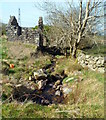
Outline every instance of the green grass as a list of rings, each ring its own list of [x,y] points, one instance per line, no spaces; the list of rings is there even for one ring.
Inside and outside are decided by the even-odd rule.
[[[45,58],[48,56],[44,56],[44,57],[37,59],[38,60],[35,59],[34,65],[36,69],[38,69],[42,68],[47,65],[50,64],[51,64],[50,58]]]
[[[86,70],[84,69],[83,71],[84,79],[90,79],[88,78],[92,79],[96,79],[100,82],[104,83],[104,74],[102,73],[100,73],[96,71]]]
[[[27,48],[31,48],[35,49],[37,47],[31,44],[25,44],[24,46]]]
[[[1,39],[0,37],[0,46],[1,44],[0,49],[0,59],[4,59],[7,58],[8,54],[7,56],[8,53],[8,50],[6,46],[5,47],[5,43],[8,42],[4,39]]]
[[[82,118],[104,118],[103,113],[104,113],[103,109],[104,111],[104,107],[100,105],[94,105],[90,104],[92,105],[80,104],[82,105],[79,105],[81,111],[80,112],[80,116],[78,117],[82,116]]]
[[[38,118],[49,117],[50,115],[50,113],[52,109],[50,107],[38,105],[39,104],[35,104],[28,102],[30,103],[23,104],[23,105],[16,103],[14,103],[4,104],[2,110],[3,108],[2,113],[3,111],[3,117],[6,118],[10,117],[11,115],[11,118]],[[15,111],[12,111],[13,110]]]
[[[99,55],[106,56],[106,45],[101,45],[101,44],[97,46],[95,45],[94,47],[90,49],[86,49],[83,51],[87,54],[90,54],[95,56]]]
[[[78,61],[74,59],[69,57],[70,58],[62,57],[58,57],[56,64],[55,73],[60,73],[64,70],[65,70],[67,75],[69,75],[71,72],[76,71],[81,71],[83,68],[76,62]]]
[[[54,105],[50,107],[46,106],[43,106],[36,104],[33,103],[33,104],[29,102],[30,103],[26,103],[22,105],[16,102],[12,103],[6,104],[3,104],[2,110],[3,108],[2,112],[3,114],[3,118],[9,118],[11,115],[11,118],[76,118],[74,117],[79,118],[101,118],[105,117],[103,115],[103,111],[100,110],[104,108],[103,107],[99,105],[92,105],[80,104],[76,106],[72,105],[65,105],[67,106],[61,105]],[[15,111],[12,111],[13,110]],[[60,112],[57,112],[58,111]]]
[[[55,72],[54,74],[63,72],[61,71],[65,69],[65,73],[69,76],[68,77],[64,79],[63,84],[65,84],[67,79],[72,77],[76,78],[69,82],[68,87],[72,88],[73,91],[65,98],[67,99],[65,104],[60,104],[48,106],[44,106],[33,103],[30,101],[25,102],[24,104],[16,102],[15,100],[10,103],[3,103],[2,108],[2,112],[3,118],[45,118],[76,118],[74,117],[79,118],[79,117],[84,118],[103,118],[104,116],[104,107],[103,103],[104,99],[103,86],[104,80],[104,76],[102,73],[96,72],[90,70],[84,69],[75,60],[71,58],[66,58],[63,56],[56,56],[57,60],[56,63]],[[23,58],[18,60],[14,59],[14,61],[11,57],[8,57],[8,52],[6,44],[5,46],[6,41],[4,41],[3,48],[6,52],[7,56],[3,55],[5,56],[3,57],[7,59],[9,63],[12,63],[16,65],[13,69],[9,69],[9,75],[5,77],[3,75],[4,79],[9,76],[9,79],[12,83],[11,77],[14,78],[13,83],[16,79],[20,80],[21,77],[24,80],[28,79],[29,75],[32,75],[34,71],[38,70],[46,65],[51,64],[50,60],[50,56],[41,56],[38,58],[34,58],[34,62],[32,63],[28,63],[29,59],[30,60],[28,56],[27,55],[23,56]],[[12,87],[4,83],[2,88],[4,92],[2,98],[4,102],[11,94],[12,92]],[[79,77],[83,77],[83,81],[79,82],[75,82],[75,79],[79,79]],[[79,71],[83,74],[81,75],[74,75],[73,72],[75,72]],[[26,47],[30,47],[32,46],[26,45]],[[30,66],[28,65],[32,66],[34,67],[28,67]],[[59,112],[56,111],[61,111]],[[66,111],[71,111],[69,112]]]
[[[4,101],[9,97],[10,97],[11,94],[13,89],[11,86],[4,84],[2,87],[2,92],[3,90],[2,97],[2,101]]]
[[[19,60],[25,61],[28,60],[28,56],[24,56],[24,57]]]

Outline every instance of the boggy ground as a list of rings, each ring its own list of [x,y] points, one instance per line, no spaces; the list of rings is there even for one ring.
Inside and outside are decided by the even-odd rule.
[[[3,39],[2,50],[1,48],[2,56],[2,64],[3,62],[1,73],[2,71],[2,82],[0,82],[0,85],[2,85],[2,117],[5,118],[45,118],[98,118],[103,118],[104,116],[104,75],[100,73],[91,71],[86,68],[82,68],[79,64],[78,66],[77,60],[73,60],[72,58],[65,58],[64,56],[56,55],[55,68],[51,67],[50,65],[51,63],[52,56],[50,55],[41,55],[37,58],[33,57],[30,56],[30,53],[35,52],[36,46],[29,44],[25,44],[18,42],[10,42]],[[67,88],[70,88],[72,91],[68,94],[64,96],[64,99],[61,99],[61,102],[53,103],[45,106],[45,105],[40,104],[40,102],[33,101],[29,95],[29,99],[24,99],[23,101],[19,101],[18,98],[20,98],[13,95],[24,94],[25,91],[29,93],[30,92],[36,94],[38,99],[37,100],[40,98],[39,95],[45,91],[40,90],[38,91],[34,91],[38,87],[33,80],[29,81],[29,75],[30,77],[33,73],[42,68],[46,69],[46,72],[52,76],[55,76],[56,74],[60,75],[61,74],[63,70],[67,76],[63,79],[62,80],[62,85]],[[8,66],[12,63],[16,66],[13,69]],[[47,86],[46,87],[46,92],[48,88],[49,89],[50,94],[52,94],[52,90]],[[46,66],[50,66],[50,68],[50,70],[48,67]],[[19,90],[17,94],[16,90]]]

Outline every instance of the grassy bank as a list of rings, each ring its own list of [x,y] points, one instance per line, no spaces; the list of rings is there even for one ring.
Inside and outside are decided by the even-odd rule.
[[[37,70],[50,63],[51,56],[46,55],[44,56],[42,55],[37,58],[31,57],[30,58],[30,53],[35,51],[36,47],[35,45],[29,44],[25,44],[18,42],[12,42],[6,41],[4,38],[1,51],[2,57],[2,61],[6,61],[9,64],[14,64],[15,66],[13,69],[9,68],[10,67],[3,63],[3,68],[8,68],[7,70],[7,74],[2,74],[2,87],[3,93],[2,98],[3,102],[2,107],[2,114],[3,118],[55,118],[103,118],[104,116],[104,75],[100,73],[95,72],[85,68],[82,68],[77,62],[77,61],[71,58],[66,58],[63,56],[56,56],[56,65],[55,70],[53,74],[61,73],[63,69],[67,75],[67,78],[64,80],[63,85],[68,87],[72,89],[72,92],[66,96],[65,97],[65,104],[54,104],[46,106],[44,106],[34,103],[31,101],[27,101],[23,103],[18,101],[14,100],[10,102],[7,99],[11,96],[13,88],[10,83],[14,83],[14,85],[23,81],[28,81],[28,77],[32,74],[32,72]],[[70,78],[70,81],[67,82],[66,79],[67,79]]]

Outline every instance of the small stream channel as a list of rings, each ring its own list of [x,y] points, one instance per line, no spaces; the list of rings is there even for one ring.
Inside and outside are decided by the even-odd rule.
[[[46,80],[46,84],[42,87],[42,89],[35,88],[37,89],[34,90],[30,89],[23,85],[15,88],[13,92],[13,98],[20,102],[23,102],[27,100],[32,100],[32,101],[37,103],[39,104],[46,105],[53,104],[64,103],[64,96],[62,88],[63,87],[62,83],[63,79],[67,77],[67,76],[68,75],[64,74],[64,70],[61,74],[57,74],[53,75],[50,73],[54,72],[54,69],[56,65],[56,59],[54,56],[51,60],[51,64],[49,64],[43,67],[42,69],[45,75],[46,73],[47,77],[41,81],[45,82]],[[38,83],[36,82],[40,80],[33,80],[33,82]],[[47,73],[47,71],[49,68],[49,73]]]

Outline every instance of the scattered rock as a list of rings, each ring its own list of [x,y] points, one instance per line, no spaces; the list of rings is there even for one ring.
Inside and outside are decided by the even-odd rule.
[[[57,86],[61,84],[60,80],[57,80],[53,86],[54,89],[58,87]]]
[[[103,68],[98,68],[98,71],[102,73],[106,72],[105,71],[105,69]]]
[[[59,85],[54,89],[58,90],[62,90],[62,85]]]
[[[61,93],[58,89],[55,93],[56,96],[60,96],[61,94]]]
[[[55,86],[59,85],[60,84],[60,80],[58,80],[55,82]]]
[[[96,57],[95,56],[94,61],[98,61],[99,59],[100,58]]]
[[[53,84],[49,84],[50,87],[53,87]]]
[[[0,86],[2,84],[2,80],[0,80]]]
[[[13,87],[13,84],[9,83],[4,84],[11,87]]]
[[[41,89],[43,86],[43,80],[42,80],[37,83],[38,85],[38,89]]]
[[[57,86],[53,85],[53,89],[57,88],[55,87]]]
[[[47,77],[47,76],[43,71],[41,68],[40,70],[39,70],[36,72],[34,72],[34,76],[36,80],[46,79]]]
[[[49,105],[50,104],[49,100],[42,99],[41,102],[41,104],[45,105]]]
[[[33,73],[30,77],[29,75],[29,81],[27,81],[23,82],[23,85],[20,85],[20,84],[16,86],[17,93],[15,92],[14,91],[15,97],[16,99],[20,99],[20,101],[24,101],[27,98],[33,101],[34,102],[44,105],[48,105],[52,103],[62,103],[64,99],[63,90],[62,80],[63,80],[65,76],[67,76],[63,70],[61,74],[57,74],[53,75],[49,73],[47,73],[47,70],[43,68],[44,69],[40,69],[34,72]],[[53,70],[55,66],[50,65],[52,66],[49,69],[53,68]],[[55,63],[53,60],[51,63]],[[24,93],[27,93],[27,96],[25,96],[26,94]],[[20,94],[19,91],[22,91]],[[20,96],[24,95],[23,96],[23,97]]]
[[[30,82],[32,79],[32,77],[30,75],[29,78]]]
[[[22,86],[22,84],[19,84],[15,86],[17,88]]]
[[[101,63],[102,62],[98,60],[97,63],[97,65],[100,65]]]
[[[39,91],[40,89],[44,89],[44,88],[46,85],[46,81],[41,80],[37,82],[38,86]]]
[[[89,57],[90,59],[90,55],[86,55],[87,60]]]
[[[67,87],[63,87],[63,93],[66,95],[70,93],[71,91],[72,93],[72,89]]]

